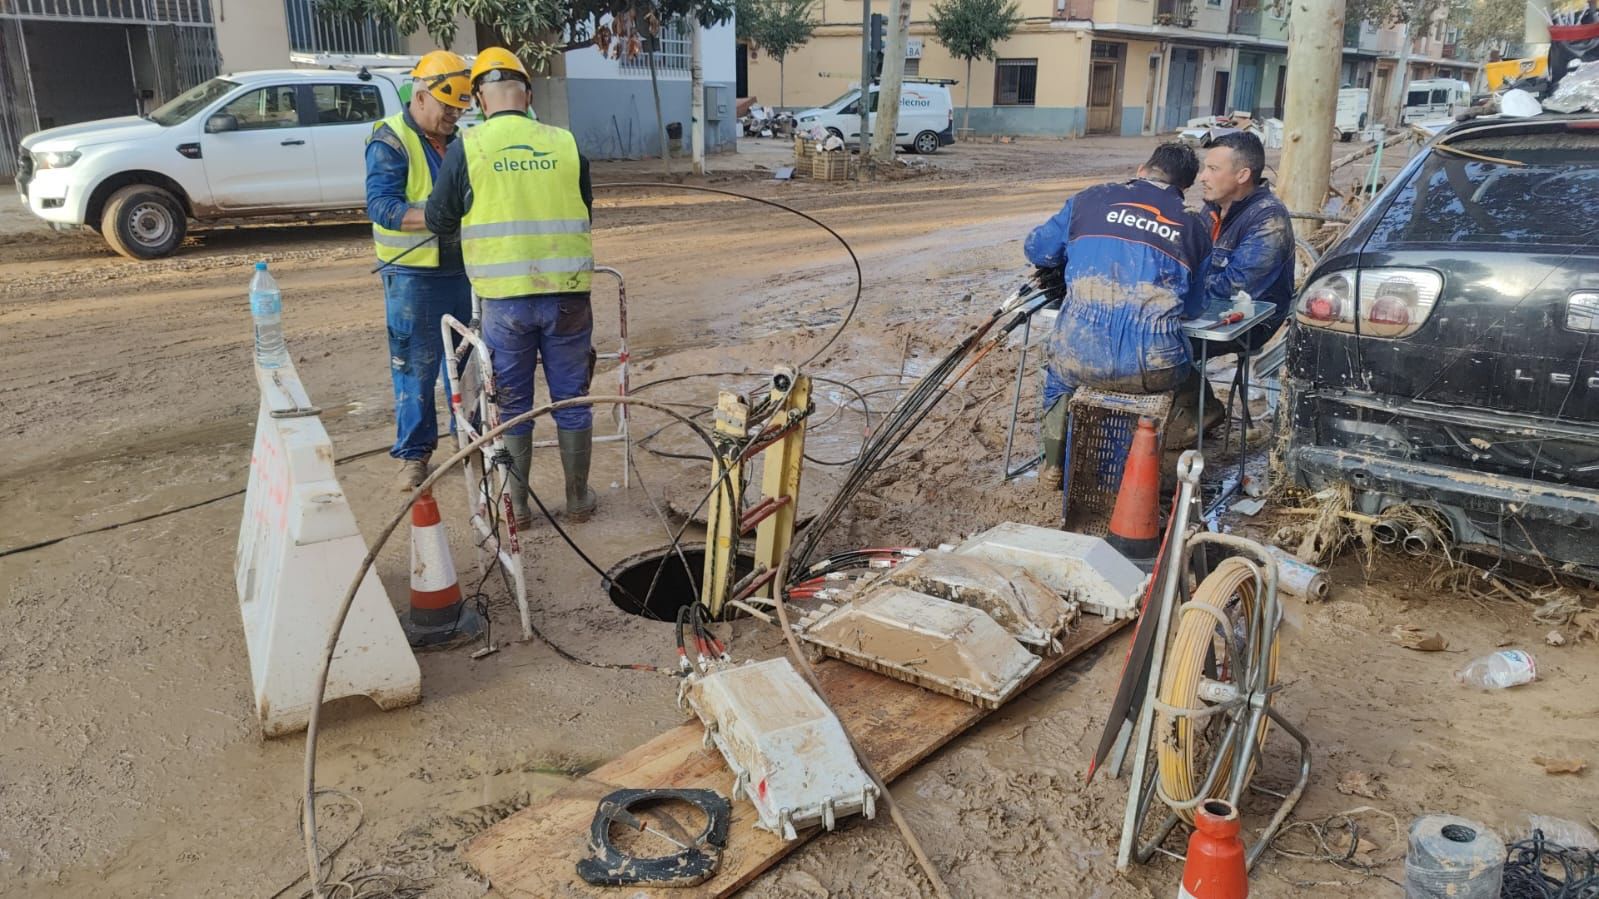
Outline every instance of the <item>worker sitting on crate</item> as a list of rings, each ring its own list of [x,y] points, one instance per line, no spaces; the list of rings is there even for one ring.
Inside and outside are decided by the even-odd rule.
[[[1028,261],[1042,269],[1063,271],[1064,301],[1047,344],[1041,484],[1051,490],[1061,489],[1068,399],[1080,385],[1136,395],[1174,390],[1184,379],[1191,364],[1189,345],[1180,322],[1204,308],[1200,270],[1210,250],[1209,230],[1202,218],[1185,210],[1183,194],[1194,182],[1199,165],[1193,150],[1177,142],[1158,146],[1134,180],[1091,187],[1073,196],[1058,214],[1031,232],[1024,245]]]
[[[596,358],[592,345],[593,317],[589,299],[593,260],[590,230],[592,199],[588,164],[569,131],[535,121],[528,113],[532,80],[517,57],[504,48],[489,48],[477,56],[469,78],[487,121],[467,131],[447,152],[426,210],[426,225],[436,233],[452,233],[459,225],[466,273],[482,304],[482,332],[491,354],[500,410],[505,420],[529,411],[533,405],[535,367],[541,359],[550,395],[557,402],[587,395]],[[591,516],[598,499],[588,485],[592,448],[592,406],[582,404],[553,412],[565,478],[567,519],[581,521]],[[506,431],[505,444],[510,457],[514,510],[519,526],[531,524],[527,485],[531,463],[533,423],[526,421]]]

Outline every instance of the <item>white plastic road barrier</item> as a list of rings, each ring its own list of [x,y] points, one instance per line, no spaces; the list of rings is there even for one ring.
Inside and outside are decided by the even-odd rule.
[[[235,572],[259,722],[266,738],[293,733],[306,728],[323,651],[340,602],[368,549],[336,477],[331,442],[293,367],[254,370],[262,398],[235,563]],[[385,711],[419,702],[421,695],[420,672],[399,621],[374,570],[367,571],[345,623],[329,675],[324,701],[364,694]]]

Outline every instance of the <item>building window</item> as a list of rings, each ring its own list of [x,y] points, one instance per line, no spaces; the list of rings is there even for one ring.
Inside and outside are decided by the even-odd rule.
[[[660,34],[656,40],[654,54],[657,71],[688,72],[690,68],[690,34],[684,21],[679,18],[670,21],[661,28]],[[648,74],[650,66],[648,56],[641,52],[636,58],[620,60],[621,71]]]
[[[400,54],[403,48],[400,35],[393,24],[373,18],[357,19],[324,14],[314,0],[284,0],[291,51],[305,53],[372,54]]]
[[[919,68],[920,58],[906,58],[904,65],[904,71],[903,73],[905,77],[915,77],[919,76]]]
[[[1124,44],[1101,41],[1093,41],[1091,45],[1091,59],[1110,60],[1120,60]]]
[[[1035,104],[1037,73],[1037,59],[999,59],[996,64],[995,95],[994,106],[1031,106]]]

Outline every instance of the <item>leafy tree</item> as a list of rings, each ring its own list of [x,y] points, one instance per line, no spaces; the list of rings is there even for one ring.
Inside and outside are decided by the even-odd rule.
[[[778,62],[780,71],[780,87],[779,106],[784,106],[784,62],[787,54],[810,40],[816,26],[812,19],[814,0],[737,0],[736,30],[739,38],[748,42],[752,47],[764,49],[771,58]]]
[[[1022,18],[1015,0],[941,0],[933,5],[930,19],[934,29],[936,40],[954,56],[965,60],[967,65],[965,108],[962,129],[969,129],[971,77],[972,62],[979,57],[991,61],[996,58],[995,45],[1009,38],[1021,23]]]
[[[724,23],[733,16],[735,0],[317,0],[317,7],[328,14],[362,18],[370,16],[393,23],[403,33],[426,32],[442,46],[450,46],[455,38],[457,16],[496,28],[508,46],[524,58],[542,66],[556,53],[594,46],[610,56],[632,58],[642,53],[644,40],[658,34],[662,23],[681,16],[707,27]]]
[[[1455,0],[1449,20],[1461,29],[1460,43],[1468,47],[1503,50],[1522,44],[1524,37],[1526,0]]]

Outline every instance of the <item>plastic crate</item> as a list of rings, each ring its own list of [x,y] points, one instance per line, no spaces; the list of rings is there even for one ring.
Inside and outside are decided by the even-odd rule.
[[[811,159],[811,175],[813,179],[820,181],[840,181],[847,180],[849,176],[850,160],[849,154],[840,151],[816,153]]]
[[[818,153],[815,143],[802,136],[795,136],[794,141],[794,154],[797,165],[804,165]]]
[[[1107,534],[1136,424],[1139,418],[1148,417],[1156,420],[1157,456],[1163,449],[1163,439],[1173,400],[1173,392],[1135,396],[1080,387],[1069,400],[1066,445],[1063,521],[1065,530],[1096,536]]]

